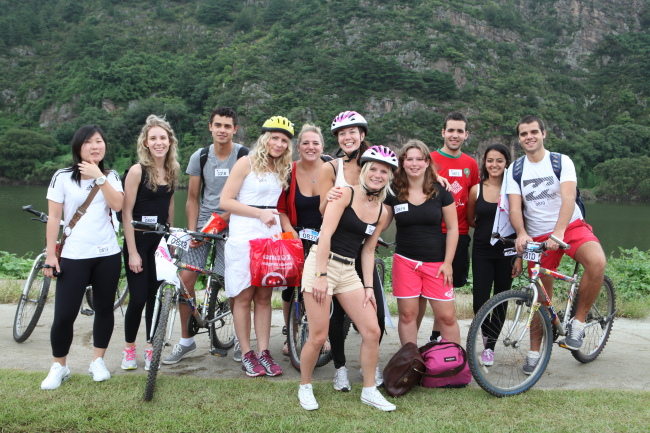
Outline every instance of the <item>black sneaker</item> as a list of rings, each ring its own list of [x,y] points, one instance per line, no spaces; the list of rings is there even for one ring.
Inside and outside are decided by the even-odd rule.
[[[573,318],[567,323],[567,334],[565,339],[559,341],[558,344],[561,347],[566,348],[570,350],[578,350],[582,347],[584,335],[584,329],[580,331],[576,329],[573,324]]]
[[[522,369],[523,371],[526,375],[530,375],[536,368],[538,363],[539,363],[540,357],[535,358],[528,356],[526,358],[526,362],[523,367]]]

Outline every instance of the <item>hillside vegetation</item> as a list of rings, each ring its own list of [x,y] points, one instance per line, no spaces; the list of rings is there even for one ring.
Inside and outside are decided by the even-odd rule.
[[[461,110],[469,116],[471,136],[465,151],[477,157],[489,143],[503,141],[519,151],[512,129],[523,114],[538,114],[549,123],[548,148],[571,155],[578,167],[581,187],[594,188],[607,176],[627,183],[594,190],[603,197],[617,197],[622,189],[626,198],[650,199],[650,175],[639,167],[637,157],[650,157],[650,8],[645,0],[505,0],[246,0],[1,0],[0,19],[0,177],[36,183],[48,181],[55,169],[70,163],[68,143],[81,124],[98,123],[109,134],[109,164],[121,172],[135,159],[135,139],[148,113],[166,114],[180,139],[182,166],[194,150],[209,143],[206,114],[217,105],[232,105],[240,114],[242,127],[236,139],[251,145],[264,119],[272,115],[286,115],[299,126],[309,120],[328,130],[330,120],[340,111],[354,108],[370,119],[370,142],[398,146],[410,138],[420,138],[432,148],[440,146],[441,121],[450,110]],[[328,149],[336,147],[332,137],[327,136]]]

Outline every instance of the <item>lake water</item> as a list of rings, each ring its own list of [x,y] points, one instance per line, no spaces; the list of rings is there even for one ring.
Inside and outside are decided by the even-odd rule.
[[[7,251],[22,256],[26,254],[32,255],[44,248],[45,224],[29,220],[31,215],[21,210],[22,206],[32,204],[36,210],[47,212],[46,187],[40,186],[0,186],[0,228],[2,243],[0,250]],[[637,247],[645,251],[650,250],[650,203],[602,202],[586,203],[587,221],[593,226],[595,234],[600,240],[606,253],[618,252],[618,247],[629,248]],[[176,208],[175,212],[176,216],[175,227],[186,227],[185,206],[188,191],[182,190],[176,193],[175,200]],[[394,241],[394,225],[381,235],[387,241]]]

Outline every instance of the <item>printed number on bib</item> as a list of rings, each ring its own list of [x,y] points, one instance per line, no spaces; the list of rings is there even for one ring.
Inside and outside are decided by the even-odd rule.
[[[371,235],[373,234],[376,228],[375,226],[369,225],[368,225],[365,232],[366,234]]]
[[[529,252],[525,251],[523,254],[523,259],[528,261],[537,262],[540,260],[541,254],[540,252]]]
[[[404,203],[406,204],[402,204],[394,206],[394,213],[397,214],[399,213],[408,211],[408,203]]]
[[[514,248],[505,248],[503,252],[504,256],[513,256],[517,254],[516,249]]]
[[[189,249],[189,245],[191,238],[191,236],[185,233],[172,233],[169,237],[167,243],[172,246],[180,248],[186,251]]]
[[[449,169],[449,176],[452,177],[462,177],[462,170],[460,169]]]
[[[229,169],[215,169],[215,177],[225,177],[229,176]]]
[[[299,232],[299,235],[300,239],[304,239],[310,241],[315,242],[318,240],[319,236],[319,232],[316,231],[311,229],[304,229]]]
[[[142,222],[149,223],[157,223],[157,216],[142,216]]]

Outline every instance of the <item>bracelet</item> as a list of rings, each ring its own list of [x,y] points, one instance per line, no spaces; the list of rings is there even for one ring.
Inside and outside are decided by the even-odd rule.
[[[374,289],[374,287],[372,286],[364,286],[364,289]]]

